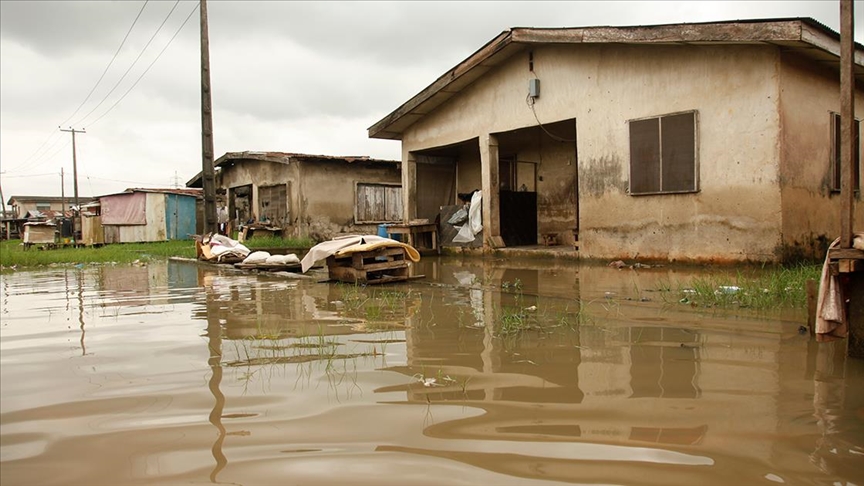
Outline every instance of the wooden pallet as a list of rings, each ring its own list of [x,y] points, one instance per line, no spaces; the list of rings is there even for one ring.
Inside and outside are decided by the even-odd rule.
[[[376,284],[409,280],[409,267],[404,248],[398,247],[390,247],[364,252],[356,252],[344,255],[333,255],[327,258],[328,271],[330,280],[349,283]]]
[[[279,264],[275,263],[257,263],[253,264],[235,263],[233,267],[244,270],[250,270],[269,271],[273,272],[278,271],[284,271],[297,273],[301,273],[302,265],[299,263]]]

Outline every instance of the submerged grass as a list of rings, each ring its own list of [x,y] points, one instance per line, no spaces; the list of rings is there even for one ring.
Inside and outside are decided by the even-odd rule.
[[[734,308],[746,308],[758,310],[769,310],[783,308],[805,308],[807,304],[806,285],[807,280],[819,280],[822,266],[815,264],[800,264],[792,266],[739,270],[734,273],[722,273],[693,278],[689,282],[675,283],[663,281],[658,283],[658,288],[667,302],[673,301],[699,307]]]
[[[70,246],[52,249],[40,249],[33,247],[26,250],[20,240],[10,240],[0,242],[0,267],[4,268],[15,267],[33,267],[64,264],[111,263],[128,263],[172,256],[191,258],[196,256],[195,247],[192,240],[178,240],[161,242],[114,244],[97,247],[74,247]]]

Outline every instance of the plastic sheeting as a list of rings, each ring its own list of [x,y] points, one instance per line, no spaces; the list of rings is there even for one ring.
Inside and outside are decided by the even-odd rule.
[[[134,193],[105,196],[100,198],[102,206],[102,225],[146,225],[146,201],[147,193],[141,192],[134,192]]]
[[[468,213],[468,222],[462,226],[457,234],[453,239],[454,242],[463,243],[472,242],[477,234],[482,230],[482,214],[481,209],[482,195],[482,191],[476,191],[472,196]]]

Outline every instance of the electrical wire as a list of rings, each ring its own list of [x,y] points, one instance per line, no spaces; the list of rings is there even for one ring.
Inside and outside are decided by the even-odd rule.
[[[98,177],[82,174],[88,181],[91,179],[113,182],[118,182],[134,184],[138,185],[138,187],[143,187],[153,184],[149,182],[134,181],[126,180],[121,180],[105,178]]]
[[[574,139],[572,140],[563,138],[551,133],[546,129],[536,113],[534,106],[534,98],[529,95],[526,98],[526,102],[530,108],[539,127],[551,138],[559,142],[566,143],[575,143],[578,142]]]
[[[42,165],[47,162],[51,161],[63,150],[71,144],[71,140],[67,138],[65,143],[59,148],[48,156],[45,155],[49,153],[46,151],[41,157],[40,155],[40,160],[32,164],[27,168],[33,169]],[[58,143],[61,139],[57,139]],[[53,144],[56,145],[56,142]]]
[[[4,175],[5,178],[25,178],[36,177],[53,176],[58,174],[56,173],[43,173],[39,174],[28,174],[8,175]]]
[[[137,85],[139,81],[143,78],[170,45],[186,24],[191,17],[199,7],[200,3],[193,8],[168,42],[159,53],[156,57],[141,74],[125,93],[107,110],[89,124],[89,126],[93,126],[95,124],[114,109]]]
[[[48,153],[51,151],[64,139],[61,137],[55,139],[38,157],[28,164],[20,164],[13,169],[7,170],[10,172],[15,172],[23,170],[30,169],[43,165],[45,161],[50,160],[50,157],[48,157]],[[70,140],[66,140],[68,146],[69,141]],[[62,132],[55,132],[59,134]]]
[[[181,0],[176,0],[175,3],[165,18],[134,60],[124,73],[107,94],[101,99],[97,105],[93,108],[83,117],[74,123],[75,126],[81,126],[85,120],[103,104],[122,82],[139,60],[152,42],[161,30],[176,8],[179,4]]]
[[[116,59],[120,51],[134,28],[149,0],[145,1],[123,39],[99,79],[84,99],[75,110],[75,111],[59,124],[61,126],[66,123],[75,116],[88,100],[105,76],[111,66]],[[53,130],[45,139],[35,151],[22,162],[9,171],[14,171],[19,170],[28,164],[29,161],[46,146],[51,138],[60,132]],[[47,152],[51,149],[44,150]]]
[[[115,52],[111,60],[106,67],[99,79],[90,91],[85,99],[67,119],[60,123],[61,126],[73,118],[90,98],[95,90],[99,85],[116,59],[129,36],[140,17],[149,0],[145,0],[135,19]]]

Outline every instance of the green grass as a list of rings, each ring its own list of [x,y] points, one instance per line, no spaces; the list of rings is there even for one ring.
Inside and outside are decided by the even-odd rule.
[[[783,308],[805,308],[807,304],[806,289],[807,280],[820,280],[821,265],[802,265],[739,270],[735,273],[718,273],[694,278],[689,281],[675,285],[670,282],[658,282],[658,290],[663,293],[665,300],[700,307],[731,308],[747,308],[759,310],[769,310]]]
[[[130,263],[136,261],[146,261],[153,258],[177,257],[196,258],[194,240],[178,240],[161,242],[112,244],[99,247],[67,247],[43,250],[35,246],[25,250],[21,240],[0,241],[0,268],[24,268],[63,264],[112,263]],[[270,237],[248,239],[244,244],[251,249],[262,248],[278,248],[307,249],[314,245],[311,239],[306,238],[298,239]]]
[[[9,240],[0,242],[0,267],[5,268],[13,267],[17,268],[34,267],[63,264],[114,263],[128,263],[172,256],[192,258],[196,257],[194,240],[181,240],[147,243],[112,244],[99,247],[67,247],[52,249],[41,249],[34,247],[25,250],[20,240]]]

